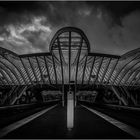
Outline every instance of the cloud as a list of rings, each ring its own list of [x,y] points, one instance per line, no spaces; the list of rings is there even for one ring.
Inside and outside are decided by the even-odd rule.
[[[110,30],[111,36],[112,38],[117,45],[119,50],[120,50],[120,54],[122,54],[129,51],[130,50],[132,50],[140,47],[140,26],[139,28],[140,22],[140,11],[135,11],[131,12],[128,16],[127,14],[124,18],[121,19],[122,25],[123,26],[117,26],[113,27],[111,31]]]
[[[133,3],[121,3],[117,2],[114,4],[110,2],[69,2],[65,1],[57,2],[40,2],[14,2],[14,4],[11,2],[0,2],[0,45],[13,51],[19,54],[26,53],[40,52],[49,51],[49,44],[53,36],[57,30],[65,26],[74,26],[82,29],[85,33],[89,39],[91,46],[91,51],[94,52],[116,54],[120,55],[128,51],[139,47],[140,41],[140,30],[139,26],[140,22],[140,17],[139,6],[136,11],[135,7],[136,7],[135,3],[131,9],[130,7]]]
[[[1,44],[2,46],[7,48],[9,45],[13,45],[9,48],[12,50],[16,51],[17,53],[21,53],[31,52],[29,53],[35,52],[48,51],[49,47],[49,46],[48,42],[50,41],[49,38],[49,36],[51,32],[51,30],[49,26],[45,26],[41,24],[42,19],[41,17],[37,18],[34,17],[31,23],[25,25],[21,23],[20,25],[7,25],[6,30],[8,32],[7,36],[4,31],[2,35],[1,33],[1,41],[4,41],[3,43],[1,42]],[[18,46],[22,51],[19,52]],[[26,51],[26,49],[28,50],[29,48],[29,51]],[[32,47],[32,51],[31,49]]]

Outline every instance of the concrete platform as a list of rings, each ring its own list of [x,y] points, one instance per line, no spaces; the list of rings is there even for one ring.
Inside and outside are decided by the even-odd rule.
[[[66,108],[60,107],[62,106],[57,106],[57,107],[51,110],[37,118],[27,124],[26,124],[10,133],[4,137],[2,138],[14,139],[18,138],[19,139],[24,139],[29,138],[27,139],[33,138],[31,139],[42,138],[57,138],[55,139],[64,138],[81,138],[79,139],[85,138],[83,139],[90,138],[133,138],[132,136],[124,132],[118,128],[112,125],[111,124],[95,114],[91,112],[80,106],[75,107],[75,113],[74,128],[70,131],[67,130],[66,123]]]

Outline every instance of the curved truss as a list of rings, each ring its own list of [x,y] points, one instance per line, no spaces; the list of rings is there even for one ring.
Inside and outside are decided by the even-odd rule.
[[[77,28],[73,27],[65,27],[56,32],[50,44],[50,53],[41,53],[22,55],[18,55],[6,49],[0,47],[0,85],[34,85],[39,84],[58,85],[69,84],[72,80],[76,84],[80,85],[81,87],[89,85],[104,85],[127,86],[140,86],[140,49],[136,49],[121,56],[105,54],[95,53],[90,53],[90,44],[86,36],[83,31]]]

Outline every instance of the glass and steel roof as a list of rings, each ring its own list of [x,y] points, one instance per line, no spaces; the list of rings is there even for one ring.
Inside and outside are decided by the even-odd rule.
[[[56,33],[52,39],[50,46],[50,53],[38,53],[34,54],[20,55],[16,54],[9,50],[0,47],[0,85],[33,85],[40,84],[55,85],[68,84],[72,81],[77,84],[81,85],[105,85],[128,86],[140,86],[140,49],[134,50],[125,54],[121,56],[105,54],[97,53],[90,53],[90,45],[88,39],[82,30],[74,27],[65,27],[56,32]]]

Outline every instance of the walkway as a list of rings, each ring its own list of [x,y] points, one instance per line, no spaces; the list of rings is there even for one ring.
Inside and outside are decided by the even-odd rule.
[[[66,108],[62,108],[61,106],[58,106],[51,110],[50,110],[44,114],[35,119],[19,128],[11,132],[3,138],[13,138],[11,139],[17,138],[21,139],[22,138],[26,138],[30,139],[31,138],[33,139],[38,138],[36,139],[43,138],[86,138],[133,138],[132,136],[121,130],[115,126],[106,121],[97,115],[89,111],[81,106],[77,106],[75,110],[75,114],[74,127],[71,131],[68,131],[66,125]]]

